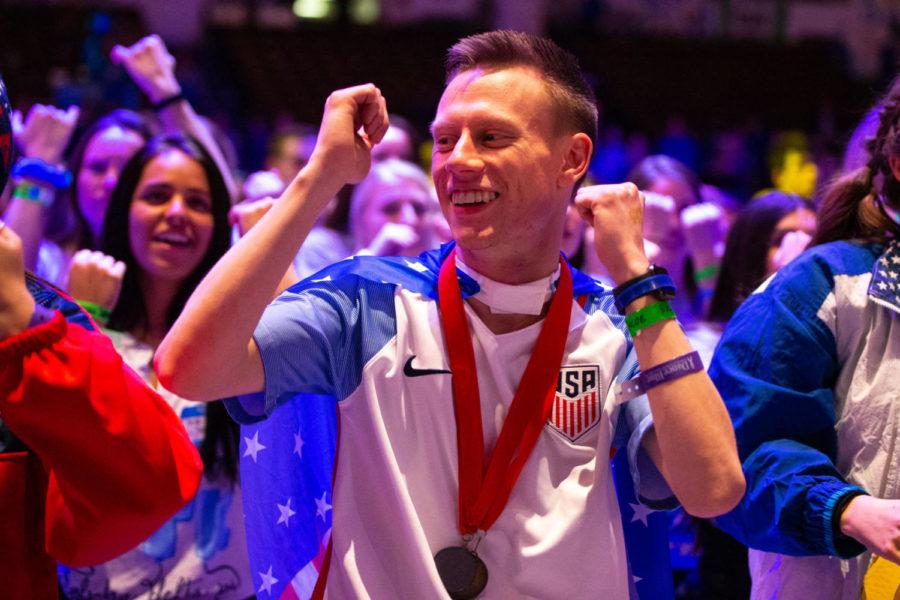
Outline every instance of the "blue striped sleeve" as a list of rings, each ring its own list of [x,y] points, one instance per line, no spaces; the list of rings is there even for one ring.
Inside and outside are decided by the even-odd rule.
[[[227,402],[228,409],[234,418],[244,424],[259,421],[274,410],[279,404],[299,394],[314,394],[335,397],[339,401],[348,396],[360,383],[364,365],[397,334],[394,295],[397,286],[350,274],[333,280],[328,277],[313,281],[307,280],[285,292],[266,309],[253,335],[260,352],[265,376],[264,393],[247,396]]]

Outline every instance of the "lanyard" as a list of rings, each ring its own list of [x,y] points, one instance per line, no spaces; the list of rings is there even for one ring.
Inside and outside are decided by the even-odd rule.
[[[479,530],[486,531],[500,515],[551,411],[568,331],[573,299],[572,279],[568,265],[562,258],[559,285],[505,420],[485,473],[484,464],[484,448],[480,401],[474,352],[456,272],[456,248],[446,258],[440,269],[438,287],[438,299],[441,322],[448,349],[457,432],[459,475],[459,527],[462,534],[472,534]]]

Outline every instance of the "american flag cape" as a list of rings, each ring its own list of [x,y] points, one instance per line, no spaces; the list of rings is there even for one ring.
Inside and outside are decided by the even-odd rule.
[[[281,599],[285,600],[304,599],[311,597],[328,548],[332,524],[332,481],[337,439],[337,403],[332,396],[298,395],[277,407],[265,421],[241,427],[241,480],[248,553],[256,595],[259,600]]]
[[[669,513],[665,511],[655,511],[640,503],[635,495],[633,482],[630,475],[627,453],[623,447],[612,460],[612,469],[621,516],[629,568],[631,600],[671,600],[674,596],[674,590],[669,543]]]
[[[259,423],[241,427],[241,478],[250,565],[258,600],[304,600],[311,597],[328,548],[332,524],[332,481],[337,439],[337,406],[334,398],[325,396],[298,395],[278,407],[269,418]],[[649,510],[636,499],[624,449],[613,458],[613,470],[629,562],[632,600],[666,600],[674,597],[668,541],[668,519],[666,513]]]

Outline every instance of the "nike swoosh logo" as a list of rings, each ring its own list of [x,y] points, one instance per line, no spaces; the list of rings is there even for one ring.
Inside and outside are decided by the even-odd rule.
[[[451,374],[452,371],[440,369],[417,369],[412,366],[412,362],[416,357],[416,355],[412,355],[406,362],[403,369],[404,375],[408,377],[416,377],[441,374]]]

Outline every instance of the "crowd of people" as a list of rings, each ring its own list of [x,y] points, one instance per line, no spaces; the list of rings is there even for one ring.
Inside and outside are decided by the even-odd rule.
[[[608,144],[599,153],[597,102],[574,57],[543,38],[501,30],[464,38],[448,52],[447,83],[430,129],[431,171],[419,166],[420,136],[372,83],[336,91],[328,98],[320,127],[292,125],[272,135],[262,170],[242,178],[212,124],[193,110],[175,76],[174,60],[158,35],[113,50],[111,55],[144,94],[151,111],[118,110],[81,125],[78,107],[35,106],[12,112],[0,81],[0,502],[0,528],[16,560],[0,561],[0,575],[14,598],[253,598],[282,597],[377,598],[656,598],[663,593],[688,598],[859,598],[876,577],[890,578],[900,559],[900,483],[897,466],[900,281],[900,83],[895,83],[860,123],[838,177],[823,185],[809,156],[788,140],[773,166],[771,186],[745,199],[701,180],[675,142],[671,152],[644,156],[614,182],[596,180],[614,161]],[[329,472],[310,474],[308,463],[283,463],[279,478],[299,482],[268,502],[269,483],[246,472],[279,444],[298,459],[318,453]],[[675,592],[667,565],[641,566],[641,555],[670,537],[687,536],[699,559]],[[310,540],[296,536],[277,549],[260,541],[290,527],[292,520],[308,519]],[[631,530],[656,511],[667,511],[667,525],[653,541]],[[303,546],[313,551],[287,572],[280,561]],[[299,509],[302,493],[316,501],[310,515]]]

